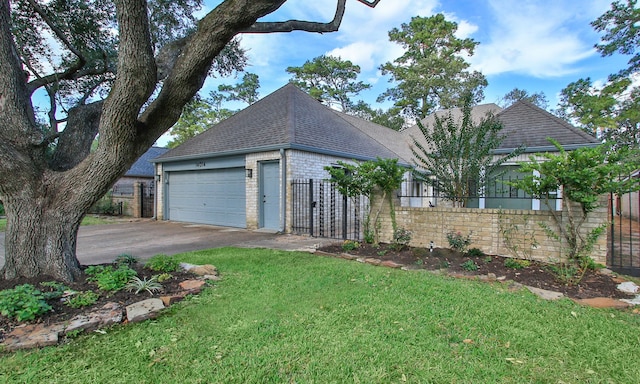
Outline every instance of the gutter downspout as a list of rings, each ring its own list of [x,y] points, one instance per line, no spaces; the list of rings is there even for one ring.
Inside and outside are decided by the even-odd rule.
[[[281,188],[281,221],[280,219],[281,225],[280,232],[285,234],[286,226],[286,204],[287,182],[287,177],[286,179],[287,172],[286,153],[284,148],[280,149],[281,166],[281,181],[282,179]]]

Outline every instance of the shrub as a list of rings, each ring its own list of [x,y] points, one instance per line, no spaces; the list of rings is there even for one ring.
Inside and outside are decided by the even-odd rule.
[[[180,262],[174,257],[163,254],[159,254],[152,257],[145,263],[145,267],[153,271],[165,273],[175,272],[179,270]]]
[[[136,271],[125,265],[121,265],[116,269],[110,266],[89,266],[84,273],[90,276],[87,280],[96,282],[100,290],[112,292],[118,291],[125,287],[132,277],[137,275]]]
[[[449,244],[451,248],[464,254],[471,242],[471,233],[464,235],[460,232],[449,232],[446,236]]]
[[[342,250],[346,252],[352,251],[353,250],[359,248],[360,244],[356,241],[350,240],[345,240],[342,244]]]
[[[393,242],[391,248],[397,251],[400,251],[406,247],[407,247],[412,237],[412,232],[403,228],[398,228],[394,232]]]
[[[46,301],[45,297],[42,292],[36,289],[33,285],[27,284],[23,284],[10,289],[0,291],[0,314],[9,318],[14,318],[19,322],[32,320],[53,309]]]
[[[485,256],[485,253],[483,251],[478,248],[472,248],[468,250],[467,255],[470,257],[481,257]]]
[[[99,296],[98,294],[92,291],[86,291],[82,292],[78,292],[73,296],[68,299],[65,304],[73,308],[79,308],[92,305],[98,300]]]
[[[507,258],[504,262],[505,267],[515,269],[523,269],[530,266],[530,261],[528,260],[519,259]]]
[[[128,254],[122,254],[118,256],[117,256],[114,262],[114,264],[118,265],[126,265],[130,267],[137,263],[138,262],[137,258],[132,255]]]
[[[5,214],[5,212],[3,204],[0,201],[0,216],[6,215]]]
[[[478,270],[478,267],[473,260],[468,260],[461,264],[462,269],[466,271],[474,271]]]
[[[154,276],[149,279],[145,278],[141,279],[135,275],[129,282],[126,287],[129,292],[135,291],[135,294],[137,294],[144,290],[148,292],[151,296],[155,292],[162,290],[162,285],[157,281],[158,277]]]
[[[163,273],[159,275],[157,275],[157,281],[161,283],[169,280],[173,278],[173,277],[171,274],[167,273]]]

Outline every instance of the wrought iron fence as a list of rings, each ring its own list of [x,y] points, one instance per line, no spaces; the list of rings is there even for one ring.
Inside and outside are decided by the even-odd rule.
[[[608,267],[620,273],[636,276],[640,276],[640,193],[636,191],[630,191],[619,195],[611,194],[609,200],[609,215],[610,223],[608,235],[607,262]],[[640,175],[638,173],[626,176],[627,178],[638,178]]]
[[[326,180],[319,180],[309,179],[307,180],[293,180],[292,185],[292,231],[297,234],[302,234],[319,237],[358,240],[362,239],[363,234],[362,221],[362,215],[368,203],[366,197],[349,198],[341,194],[334,183]]]

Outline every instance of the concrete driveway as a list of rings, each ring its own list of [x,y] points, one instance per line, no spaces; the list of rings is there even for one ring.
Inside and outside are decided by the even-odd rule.
[[[320,245],[332,242],[332,240],[290,235],[280,235],[272,233],[233,228],[163,221],[141,220],[141,221],[81,227],[78,234],[77,257],[82,264],[95,264],[112,262],[119,254],[127,253],[143,260],[160,253],[171,255],[184,252],[228,246],[281,249],[288,250],[307,250],[312,251]],[[5,233],[0,231],[0,266],[4,265],[5,241]]]

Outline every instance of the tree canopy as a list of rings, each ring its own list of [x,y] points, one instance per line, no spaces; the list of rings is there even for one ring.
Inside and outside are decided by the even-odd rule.
[[[455,36],[458,24],[446,20],[444,15],[439,14],[429,17],[413,17],[409,23],[393,29],[389,33],[390,41],[400,44],[406,51],[392,62],[388,62],[380,67],[382,73],[391,75],[390,81],[396,82],[397,86],[390,88],[377,98],[379,102],[388,99],[394,101],[395,105],[407,116],[421,119],[438,109],[450,108],[462,105],[462,96],[470,93],[475,104],[484,98],[483,91],[487,84],[485,77],[477,71],[468,71],[470,64],[464,59],[464,55],[472,55],[478,43],[472,39],[461,39]]]
[[[526,90],[521,89],[517,88],[514,88],[503,96],[500,101],[499,104],[502,108],[506,108],[514,104],[519,101],[526,101],[531,103],[543,109],[548,109],[548,101],[546,96],[544,92],[530,93]]]
[[[323,55],[306,62],[301,67],[289,67],[285,70],[294,76],[290,81],[313,97],[330,106],[338,107],[342,112],[350,112],[356,104],[351,100],[362,91],[371,87],[371,85],[357,80],[361,68],[348,60],[343,60],[339,57]]]
[[[0,189],[0,196],[7,215],[5,264],[0,273],[5,278],[46,274],[61,280],[75,280],[81,273],[75,251],[78,228],[85,213],[131,165],[142,154],[177,121],[184,107],[196,94],[211,71],[232,71],[244,65],[236,38],[240,33],[290,32],[296,30],[321,33],[336,31],[341,23],[347,0],[337,0],[334,18],[326,23],[301,20],[260,22],[261,18],[276,11],[287,0],[224,0],[197,20],[193,13],[201,4],[201,0],[117,0],[110,2],[95,0],[18,0],[10,2],[0,1]],[[50,97],[46,113],[50,122],[48,130],[39,125],[32,97],[41,90]],[[356,0],[373,8],[379,1]],[[99,134],[97,149],[91,152],[91,145]]]

